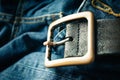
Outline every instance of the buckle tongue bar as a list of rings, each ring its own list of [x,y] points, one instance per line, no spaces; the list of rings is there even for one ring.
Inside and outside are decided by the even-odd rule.
[[[95,50],[94,45],[94,17],[92,12],[86,11],[88,12],[83,12],[75,14],[69,15],[67,16],[57,20],[50,24],[48,31],[48,34],[47,41],[43,44],[46,45],[46,49],[45,60],[45,66],[48,67],[55,67],[64,66],[79,65],[83,65],[88,64],[92,62],[93,62],[94,58],[95,51],[94,48]],[[82,18],[86,18],[88,21],[88,36],[87,40],[88,40],[87,44],[88,44],[87,48],[87,52],[84,56],[80,57],[73,57],[65,58],[61,59],[51,60],[51,56],[50,49],[51,51],[50,45],[54,45],[54,42],[52,42],[52,31],[55,27],[55,26],[64,22],[72,21],[73,20],[80,19]]]

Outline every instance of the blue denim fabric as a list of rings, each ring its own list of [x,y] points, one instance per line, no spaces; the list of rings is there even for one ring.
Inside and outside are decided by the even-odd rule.
[[[95,18],[98,19],[115,19],[116,17],[112,15],[110,15],[102,11],[92,7],[91,2],[91,0],[83,0],[85,1],[83,5],[84,6],[81,6],[82,2],[82,0],[28,0],[0,0],[0,80],[119,80],[120,69],[120,62],[118,62],[119,58],[120,57],[114,56],[116,57],[112,56],[111,58],[102,57],[102,60],[100,57],[96,58],[95,62],[89,65],[79,66],[58,67],[54,68],[46,68],[44,65],[45,50],[45,46],[43,46],[43,42],[46,41],[47,37],[47,33],[49,24],[54,21],[67,15],[75,13],[78,11],[80,12],[85,11],[91,11],[95,14]],[[63,39],[65,36],[65,31],[64,24],[62,27],[58,27],[55,31],[54,37],[54,41],[58,41]],[[120,9],[120,5],[117,4],[120,3],[120,1],[118,0],[104,0],[104,4],[105,3],[109,5],[118,13]],[[53,58],[60,58],[63,56],[64,46],[60,46],[58,47],[54,47],[53,52]]]

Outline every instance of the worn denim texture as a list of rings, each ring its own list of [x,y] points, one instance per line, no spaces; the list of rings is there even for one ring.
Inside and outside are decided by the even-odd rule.
[[[55,68],[47,68],[44,66],[45,46],[43,46],[43,42],[46,41],[47,37],[47,33],[49,24],[54,21],[65,16],[78,12],[87,11],[92,11],[95,15],[95,19],[116,19],[116,17],[112,15],[110,15],[102,11],[95,8],[91,5],[91,0],[84,0],[86,2],[81,7],[82,1],[82,0],[0,0],[0,80],[119,80],[120,68],[119,56],[114,56],[106,57],[108,56],[97,57],[94,63],[88,65],[80,66],[57,67]],[[104,0],[103,2],[111,6],[115,12],[120,12],[120,4],[119,6],[120,1],[118,0]],[[57,41],[63,39],[65,35],[65,29],[63,24],[63,27],[59,27],[55,30],[55,34],[54,40]],[[58,46],[60,47],[55,47],[53,51],[53,58],[58,58],[63,56],[64,46]]]

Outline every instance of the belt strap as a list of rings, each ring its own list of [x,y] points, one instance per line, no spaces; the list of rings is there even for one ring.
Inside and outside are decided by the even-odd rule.
[[[95,26],[95,32],[96,30],[95,34],[96,38],[95,36],[96,51],[98,55],[109,54],[119,54],[120,52],[120,20],[118,19],[99,19],[101,20],[97,20]],[[81,56],[85,55],[87,52],[87,36],[88,36],[87,32],[88,34],[87,30],[88,32],[87,21],[85,20],[81,20],[83,21],[75,21],[71,23],[68,24],[66,30],[66,37],[72,37],[73,39],[73,41],[66,42],[65,45],[65,52],[64,57],[68,57]]]

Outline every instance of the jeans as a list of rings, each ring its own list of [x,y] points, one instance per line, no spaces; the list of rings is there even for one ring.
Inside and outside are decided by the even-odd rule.
[[[47,68],[44,65],[45,50],[46,48],[47,47],[43,46],[43,42],[46,41],[47,37],[47,33],[49,25],[54,21],[65,16],[75,13],[85,11],[91,11],[95,14],[95,19],[114,19],[118,18],[114,16],[95,8],[91,5],[91,0],[83,0],[85,1],[79,0],[28,0],[0,0],[0,80],[119,80],[120,68],[119,70],[120,66],[119,57],[112,57],[108,59],[108,58],[104,57],[100,58],[96,58],[96,59],[93,63],[88,65],[70,66],[65,67]],[[55,28],[54,37],[54,41],[58,41],[63,39],[65,36],[65,27],[64,23],[63,26],[56,29]],[[120,9],[119,0],[104,0],[103,2],[107,4],[112,7],[113,10],[117,13],[119,13]],[[63,57],[64,46],[59,46],[54,48],[55,49],[51,52],[53,53],[53,58],[59,58]]]

